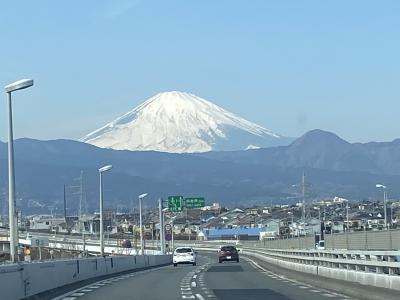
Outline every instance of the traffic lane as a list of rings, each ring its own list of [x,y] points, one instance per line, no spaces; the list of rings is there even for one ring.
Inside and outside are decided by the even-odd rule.
[[[366,300],[368,299],[375,300],[379,299],[392,300],[400,300],[400,294],[398,291],[355,283],[343,280],[328,278],[324,278],[313,274],[301,272],[280,267],[269,263],[253,256],[249,256],[258,266],[256,267],[275,273],[282,277],[288,277],[292,280],[301,282],[301,283],[310,285],[319,290],[334,294],[336,293],[352,299],[362,299]]]
[[[204,257],[199,256],[197,259],[197,266],[187,265],[179,265],[173,268],[173,265],[137,272],[135,272],[109,279],[83,287],[66,296],[57,298],[60,300],[124,300],[128,299],[149,300],[174,300],[183,298],[181,287],[182,281],[188,273],[193,273],[196,269],[201,268],[206,264],[209,263],[209,259]]]
[[[205,286],[208,288],[208,293],[220,300],[251,300],[260,299],[289,300],[306,299],[310,300],[333,299],[349,299],[348,297],[311,286],[281,275],[272,273],[258,265],[257,263],[246,257],[241,256],[240,263],[234,262],[224,262],[219,265],[217,254],[209,254],[209,257],[214,259],[215,263],[211,264],[206,271],[204,275]]]

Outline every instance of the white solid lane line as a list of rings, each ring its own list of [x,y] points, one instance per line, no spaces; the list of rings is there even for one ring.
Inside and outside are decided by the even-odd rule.
[[[348,299],[350,298],[345,295],[333,292],[323,289],[318,290],[314,287],[311,285],[307,284],[303,284],[301,283],[283,276],[280,276],[269,271],[261,266],[256,262],[251,259],[247,258],[244,259],[248,261],[249,262],[256,268],[263,271],[262,273],[263,273],[271,278],[273,278],[278,281],[287,282],[294,286],[296,286],[301,289],[307,289],[311,288],[309,291],[316,293],[321,293],[321,295],[330,298],[338,297],[342,297]]]

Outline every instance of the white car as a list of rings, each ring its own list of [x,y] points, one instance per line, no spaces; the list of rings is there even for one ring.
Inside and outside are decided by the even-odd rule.
[[[196,252],[190,247],[180,247],[176,248],[173,254],[173,264],[175,268],[178,264],[192,264],[194,267],[196,264]]]

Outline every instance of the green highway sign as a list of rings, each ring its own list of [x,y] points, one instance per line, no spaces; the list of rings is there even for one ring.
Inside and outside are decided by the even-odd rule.
[[[204,197],[198,197],[194,198],[185,198],[184,201],[185,202],[184,204],[185,208],[200,208],[205,206],[205,201]]]
[[[184,197],[182,196],[169,196],[168,199],[168,208],[170,212],[179,212],[183,211],[184,205]]]
[[[168,208],[170,212],[181,212],[185,209],[183,208],[191,209],[196,208],[200,208],[205,206],[205,198],[203,197],[197,197],[185,198],[182,196],[169,196],[168,199]]]

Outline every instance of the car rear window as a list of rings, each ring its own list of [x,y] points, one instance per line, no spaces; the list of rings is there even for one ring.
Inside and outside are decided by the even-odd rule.
[[[188,253],[192,252],[192,249],[190,248],[178,248],[180,249],[176,249],[176,253]]]
[[[221,251],[236,251],[236,248],[232,246],[223,246],[225,247],[221,247]]]

